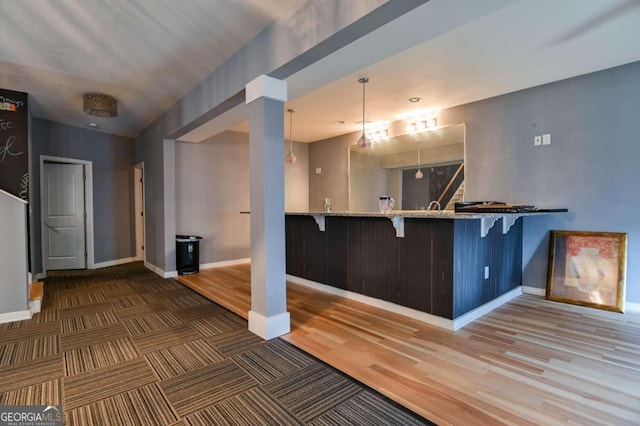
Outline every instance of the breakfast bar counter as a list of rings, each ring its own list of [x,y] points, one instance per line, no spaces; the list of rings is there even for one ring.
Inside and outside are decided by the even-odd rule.
[[[286,269],[289,279],[320,285],[336,294],[361,297],[374,302],[380,301],[388,306],[399,307],[400,311],[421,314],[435,324],[455,329],[469,322],[473,311],[477,312],[499,299],[509,299],[519,294],[522,277],[522,217],[541,213],[458,213],[451,211],[391,211],[390,213],[348,212],[288,212],[285,217],[286,229]]]

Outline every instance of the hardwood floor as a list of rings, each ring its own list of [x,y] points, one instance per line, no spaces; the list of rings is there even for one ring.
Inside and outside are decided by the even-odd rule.
[[[560,425],[640,425],[640,313],[620,314],[547,301],[535,296],[523,295],[457,331],[450,331],[353,301],[288,283],[287,294],[292,331],[282,338],[423,416],[439,424],[470,425],[503,424]],[[250,308],[250,263],[234,266],[204,270],[198,274],[178,277],[179,281],[244,318]]]

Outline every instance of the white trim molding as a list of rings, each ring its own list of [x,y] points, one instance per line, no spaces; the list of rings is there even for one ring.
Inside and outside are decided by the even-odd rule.
[[[221,261],[204,264],[201,264],[199,268],[202,269],[208,269],[220,267],[231,266],[241,264],[250,263],[251,259],[252,258],[242,258],[240,259],[234,259],[225,261]]]
[[[0,314],[0,323],[5,323],[24,320],[30,319],[32,316],[31,310],[26,310],[24,311],[19,311]]]
[[[480,306],[453,320],[453,329],[456,330],[468,324],[502,305],[515,298],[523,294],[521,286],[513,289],[493,300]]]
[[[353,300],[401,315],[424,322],[425,323],[454,331],[466,325],[498,307],[503,304],[522,294],[522,288],[518,287],[479,307],[453,320],[444,318],[382,300],[312,281],[292,275],[286,275],[287,281],[327,293]]]
[[[523,294],[527,294],[545,297],[546,295],[546,288],[541,288],[529,286],[522,286],[522,292]]]
[[[283,102],[287,101],[287,81],[277,79],[263,74],[257,77],[253,80],[247,83],[245,87],[246,90],[245,95],[245,103],[248,104],[263,97]]]
[[[92,269],[96,269],[119,265],[136,261],[138,259],[135,257],[131,257],[127,258],[117,259],[115,260],[97,263],[94,264],[94,268]]]
[[[266,340],[281,336],[290,332],[290,316],[289,312],[285,312],[268,317],[266,317],[252,310],[248,314],[248,330]]]
[[[146,261],[145,260],[144,265],[145,267],[158,275],[163,278],[170,278],[178,276],[177,271],[172,271],[166,272],[160,268]]]

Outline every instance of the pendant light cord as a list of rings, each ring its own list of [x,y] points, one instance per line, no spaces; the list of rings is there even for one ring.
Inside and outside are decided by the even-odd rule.
[[[365,85],[369,82],[369,78],[363,77],[358,80],[362,85],[363,88],[362,91],[362,135],[361,139],[362,139],[364,145],[362,146],[368,146],[366,134],[365,102],[366,102],[365,93]]]
[[[290,152],[292,152],[292,129],[293,113],[296,112],[292,109],[287,110],[290,114]]]
[[[363,128],[362,133],[363,137],[366,137],[365,130],[365,122],[366,124],[365,117],[365,88],[367,80],[363,80],[362,83],[363,90],[362,91],[363,94],[362,99],[362,124]]]

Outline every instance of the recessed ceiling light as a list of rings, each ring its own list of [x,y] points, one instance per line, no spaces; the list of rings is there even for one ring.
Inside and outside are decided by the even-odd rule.
[[[421,98],[419,97],[412,97],[408,99],[408,102],[412,103],[416,103],[421,101]]]
[[[88,126],[92,128],[96,128],[99,126],[95,123],[91,122],[92,123],[88,123]]]
[[[342,125],[346,123],[344,120],[336,120],[334,123],[338,125]]]

